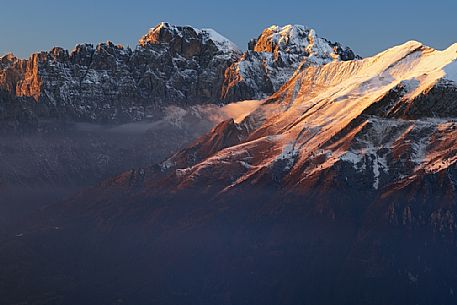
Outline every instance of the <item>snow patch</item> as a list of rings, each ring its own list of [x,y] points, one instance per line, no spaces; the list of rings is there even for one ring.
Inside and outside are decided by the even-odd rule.
[[[282,153],[277,156],[276,161],[285,160],[286,160],[286,165],[284,168],[286,171],[291,169],[292,168],[299,153],[299,151],[295,149],[295,148],[294,144],[288,144],[283,147]]]
[[[453,62],[444,68],[444,70],[446,74],[445,78],[456,83],[457,83],[457,61],[455,61]]]
[[[206,28],[208,29],[203,29],[199,31],[203,34],[204,39],[204,43],[205,42],[209,40],[213,41],[219,48],[226,52],[232,51],[234,52],[241,53],[241,51],[239,47],[234,43],[214,30],[215,29]],[[198,31],[197,29],[194,30]]]

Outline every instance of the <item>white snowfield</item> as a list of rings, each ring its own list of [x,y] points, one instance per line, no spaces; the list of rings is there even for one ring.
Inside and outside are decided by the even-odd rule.
[[[321,66],[311,66],[296,73],[273,97],[272,102],[263,103],[239,124],[249,124],[253,129],[247,141],[239,145],[225,149],[185,172],[193,179],[207,169],[225,167],[229,175],[236,176],[226,164],[242,163],[244,171],[233,179],[233,183],[226,190],[261,174],[275,165],[279,160],[290,159],[284,166],[288,176],[302,177],[292,183],[298,184],[341,161],[352,163],[355,169],[372,171],[373,189],[382,188],[382,175],[389,173],[389,161],[379,151],[386,148],[390,150],[409,141],[409,135],[422,132],[421,138],[416,138],[417,142],[410,144],[414,151],[411,162],[415,164],[414,171],[436,172],[457,162],[457,157],[451,148],[457,148],[457,137],[455,119],[388,120],[381,117],[361,118],[361,113],[400,85],[406,90],[401,103],[413,103],[416,97],[426,92],[443,80],[457,82],[457,43],[443,51],[435,50],[415,41],[410,41],[402,45],[394,47],[370,58],[343,62],[333,61]],[[360,124],[354,127],[341,138],[333,139],[356,118],[362,119]],[[273,39],[284,40],[283,32],[295,30],[288,28],[277,31]],[[447,140],[431,142],[430,137],[439,138],[442,133],[452,134]],[[357,138],[362,130],[369,128],[369,138]],[[398,179],[414,175],[413,171],[399,175]],[[306,165],[311,160],[321,160],[313,165]],[[388,139],[384,138],[389,131],[393,135]],[[357,143],[357,149],[351,148],[353,143]],[[287,37],[294,37],[288,33]]]

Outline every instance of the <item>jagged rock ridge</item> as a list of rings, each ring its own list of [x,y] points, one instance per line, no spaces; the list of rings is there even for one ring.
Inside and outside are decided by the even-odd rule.
[[[176,27],[162,22],[141,39],[138,47],[133,50],[108,42],[95,46],[88,44],[79,45],[71,52],[57,47],[48,52],[33,54],[29,60],[20,60],[11,55],[2,57],[0,71],[0,88],[18,97],[32,97],[40,106],[40,116],[65,118],[82,120],[115,121],[139,120],[154,114],[155,110],[163,104],[177,104],[190,105],[216,102],[223,82],[223,71],[240,56],[240,51],[230,42],[212,30],[200,30],[189,27]]]
[[[38,117],[111,122],[139,120],[155,115],[160,107],[171,104],[188,105],[234,101],[268,96],[285,83],[292,75],[294,70],[305,60],[304,66],[328,63],[332,60],[346,60],[357,58],[351,50],[317,37],[313,31],[301,26],[272,27],[264,31],[255,44],[250,43],[252,49],[244,54],[230,41],[211,29],[198,29],[188,26],[176,26],[161,22],[140,39],[137,48],[133,50],[109,42],[96,45],[80,44],[71,53],[61,48],[54,48],[50,51],[34,54],[27,60],[21,60],[10,54],[0,58],[0,89],[11,95],[10,102],[2,104],[5,119],[18,111],[17,107],[9,105],[15,97],[22,101],[20,110]]]

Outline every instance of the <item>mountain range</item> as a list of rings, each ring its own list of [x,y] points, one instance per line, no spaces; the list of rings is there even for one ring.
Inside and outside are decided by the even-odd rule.
[[[54,48],[48,52],[33,54],[28,60],[20,60],[11,53],[0,58],[0,88],[4,94],[0,116],[4,120],[24,117],[61,119],[83,121],[112,122],[136,121],[155,116],[163,105],[190,105],[210,103],[223,103],[269,96],[289,79],[300,64],[314,65],[335,60],[349,60],[357,57],[350,49],[318,37],[315,32],[302,26],[271,27],[262,32],[260,36],[250,42],[248,51],[244,53],[230,41],[211,29],[198,29],[188,26],[174,26],[167,23],[160,23],[139,40],[138,46],[133,50],[109,42],[99,44],[95,47],[89,44],[78,45],[70,52],[61,48]],[[18,102],[22,106],[16,110]]]
[[[6,130],[35,130],[44,121],[108,124],[112,126],[147,120],[162,120],[168,112],[182,124],[182,111],[194,113],[193,121],[208,120],[206,127],[174,144],[175,153],[162,153],[151,162],[137,161],[144,164],[107,178],[61,203],[44,207],[20,231],[14,226],[3,233],[3,261],[10,265],[0,276],[13,281],[1,289],[9,305],[24,301],[19,292],[24,289],[30,304],[96,304],[102,302],[116,304],[215,304],[454,304],[457,300],[456,253],[457,155],[457,43],[442,52],[412,40],[368,58],[360,58],[351,49],[318,37],[314,30],[301,26],[269,27],[256,39],[251,40],[245,53],[214,30],[177,26],[162,22],[141,38],[135,51],[108,43],[96,46],[80,45],[71,53],[60,48],[34,55],[27,61],[8,55],[1,58],[2,118]],[[170,137],[194,126],[185,122]],[[209,115],[202,107],[212,107]]]

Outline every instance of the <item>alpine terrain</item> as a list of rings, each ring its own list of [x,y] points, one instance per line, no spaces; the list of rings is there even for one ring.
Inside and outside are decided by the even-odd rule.
[[[2,123],[6,130],[28,135],[54,135],[58,132],[48,126],[92,126],[111,131],[148,125],[132,145],[121,132],[112,140],[103,133],[92,133],[91,148],[79,143],[70,154],[84,151],[89,161],[108,164],[90,156],[102,154],[115,165],[92,177],[93,163],[63,156],[65,162],[48,164],[49,169],[69,162],[81,179],[93,178],[91,186],[54,204],[45,203],[22,225],[10,224],[1,232],[0,261],[5,267],[0,274],[0,290],[7,304],[406,304],[456,304],[457,292],[457,43],[440,52],[414,40],[363,59],[349,48],[319,37],[314,30],[299,25],[271,26],[250,42],[245,52],[213,30],[160,24],[142,38],[134,51],[107,43],[96,46],[80,45],[71,53],[57,48],[22,61],[11,55],[2,57],[0,75]],[[28,139],[25,154],[37,148]],[[62,135],[59,141],[76,141],[74,136]],[[65,167],[50,177],[70,171]],[[161,153],[149,153],[161,146]],[[20,177],[22,171],[9,177]]]

